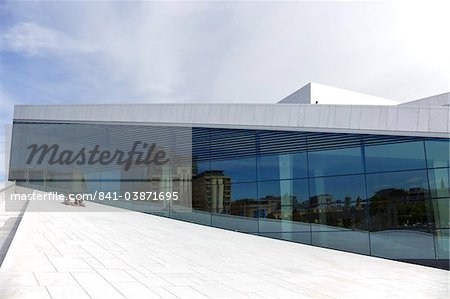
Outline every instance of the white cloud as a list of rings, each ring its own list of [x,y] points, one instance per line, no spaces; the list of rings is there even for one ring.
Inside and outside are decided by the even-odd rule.
[[[55,53],[62,52],[66,54],[73,52],[91,52],[95,50],[94,48],[83,43],[82,41],[76,40],[64,33],[55,29],[43,27],[31,22],[21,22],[6,30],[1,36],[0,50],[7,51],[21,52],[31,56],[38,55],[43,53],[47,54],[48,51]]]
[[[32,57],[53,56],[55,66],[63,67],[69,80],[63,78],[56,84],[46,82],[47,90],[38,89],[40,93],[55,101],[72,100],[76,97],[82,102],[209,101],[274,102],[310,81],[342,87],[402,101],[446,91],[449,78],[448,52],[450,51],[447,37],[450,26],[445,14],[449,5],[444,2],[408,2],[352,2],[296,2],[278,3],[274,2],[240,3],[118,2],[32,3],[10,4],[18,22],[3,31],[1,48],[25,54]],[[39,87],[42,78],[36,78],[30,85]]]

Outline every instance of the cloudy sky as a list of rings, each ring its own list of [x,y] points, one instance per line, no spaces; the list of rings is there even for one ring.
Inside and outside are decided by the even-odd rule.
[[[0,182],[4,177],[4,123],[10,123],[13,104],[172,102],[275,102],[311,81],[349,89],[401,101],[411,100],[448,91],[450,78],[449,1],[343,2],[120,2],[6,2],[0,0],[0,116],[1,121]]]

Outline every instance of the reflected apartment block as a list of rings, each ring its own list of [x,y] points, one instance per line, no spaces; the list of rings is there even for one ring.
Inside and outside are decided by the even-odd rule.
[[[208,211],[215,213],[222,213],[229,214],[230,210],[231,188],[231,177],[225,176],[223,171],[205,171],[193,178],[192,183],[192,207],[199,210]]]

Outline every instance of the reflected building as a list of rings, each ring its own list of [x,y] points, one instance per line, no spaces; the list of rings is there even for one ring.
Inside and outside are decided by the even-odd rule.
[[[350,252],[434,266],[448,269],[450,236],[449,204],[450,200],[450,145],[449,132],[450,99],[448,93],[401,104],[396,102],[311,83],[275,104],[153,104],[121,105],[16,106],[14,114],[9,179],[21,185],[43,190],[65,191],[85,188],[87,192],[180,192],[182,209],[176,201],[165,202],[161,210],[153,210],[141,204],[123,207],[176,219],[242,232]],[[60,160],[28,163],[30,144],[58,144],[65,153],[98,148],[103,158],[79,160],[75,163],[63,155]],[[151,156],[142,145],[157,143]],[[165,156],[156,156],[157,149],[163,150]],[[140,142],[137,149],[132,147],[136,140]]]
[[[205,171],[193,178],[192,183],[192,208],[204,211],[209,211],[215,213],[219,213],[230,214],[231,185],[231,179],[229,176],[225,176],[223,171]]]

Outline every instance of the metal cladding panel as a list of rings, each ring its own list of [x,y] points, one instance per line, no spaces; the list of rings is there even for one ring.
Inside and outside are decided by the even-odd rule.
[[[144,124],[148,123],[181,126],[229,128],[243,128],[325,132],[422,136],[439,137],[449,138],[449,123],[450,107],[445,106],[425,108],[421,107],[399,106],[360,106],[284,104],[180,104],[105,104],[101,105],[53,105],[43,106],[37,105],[15,106],[14,120],[28,121],[124,123]]]

